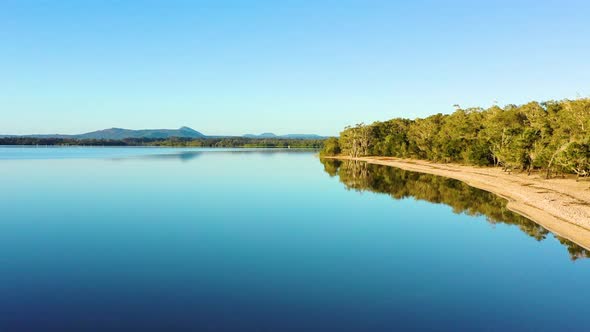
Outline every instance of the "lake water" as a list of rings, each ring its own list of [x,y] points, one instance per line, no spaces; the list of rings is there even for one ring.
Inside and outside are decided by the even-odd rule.
[[[285,150],[126,148],[40,148],[0,147],[0,331],[392,331],[396,330],[587,331],[590,327],[589,291],[590,262],[584,249],[554,236],[530,221],[506,210],[504,200],[452,180],[359,163],[320,162],[313,152]]]

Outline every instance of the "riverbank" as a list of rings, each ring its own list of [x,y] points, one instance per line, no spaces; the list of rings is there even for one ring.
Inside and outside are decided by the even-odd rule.
[[[514,172],[510,174],[494,167],[482,167],[453,164],[439,164],[421,160],[401,159],[389,157],[364,157],[356,158],[341,156],[328,158],[364,161],[373,164],[390,166],[411,171],[426,173],[456,179],[466,183],[471,186],[488,191],[508,199],[507,208],[536,222],[555,234],[568,239],[585,248],[590,250],[590,184],[586,181],[577,182],[571,178],[563,178],[546,179],[540,174],[534,173],[529,176],[525,173]]]

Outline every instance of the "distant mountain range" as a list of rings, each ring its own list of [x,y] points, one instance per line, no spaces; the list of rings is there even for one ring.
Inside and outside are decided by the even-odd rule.
[[[0,137],[22,137],[45,138],[59,138],[82,139],[102,139],[119,140],[127,138],[137,138],[160,139],[164,139],[172,137],[188,138],[227,137],[236,137],[231,135],[223,136],[224,135],[208,136],[188,127],[182,127],[178,129],[148,129],[136,130],[117,128],[113,128],[95,131],[87,133],[74,135],[53,134],[41,135],[0,135]],[[264,133],[259,135],[248,134],[241,136],[247,138],[273,138],[296,139],[320,139],[327,138],[322,136],[313,134],[291,134],[278,136],[272,133]]]

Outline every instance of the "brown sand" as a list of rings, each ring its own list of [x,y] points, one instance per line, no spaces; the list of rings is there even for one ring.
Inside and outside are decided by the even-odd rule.
[[[590,184],[586,181],[580,181],[570,178],[561,178],[545,179],[542,174],[534,173],[529,176],[525,173],[514,172],[510,174],[494,167],[481,167],[452,164],[439,164],[421,160],[403,159],[387,157],[370,157],[354,158],[341,156],[335,158],[364,161],[374,164],[391,166],[406,170],[442,176],[459,180],[471,186],[491,192],[508,199],[507,208],[536,222],[555,234],[568,239],[590,251]]]

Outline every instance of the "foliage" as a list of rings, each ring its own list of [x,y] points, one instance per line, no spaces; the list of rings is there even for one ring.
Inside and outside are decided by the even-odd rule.
[[[501,166],[505,168],[526,170],[541,169],[545,170],[548,176],[555,172],[565,172],[587,175],[590,170],[590,98],[573,100],[550,101],[541,103],[533,102],[522,105],[508,105],[503,108],[493,106],[487,109],[478,108],[456,109],[452,114],[436,114],[425,118],[411,119],[398,118],[383,122],[376,122],[370,125],[358,124],[353,127],[347,127],[340,133],[337,142],[331,140],[329,145],[325,145],[323,153],[327,155],[334,155],[337,146],[341,154],[357,157],[371,155],[421,159],[447,163],[451,162],[487,166]]]
[[[334,156],[340,154],[341,152],[338,139],[334,137],[329,137],[324,143],[323,148],[321,152],[321,155],[330,156]]]

